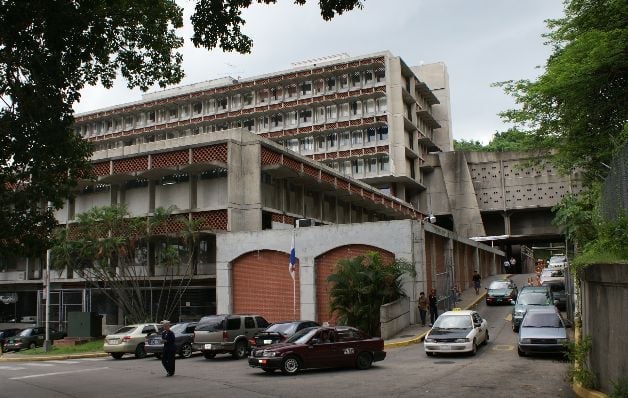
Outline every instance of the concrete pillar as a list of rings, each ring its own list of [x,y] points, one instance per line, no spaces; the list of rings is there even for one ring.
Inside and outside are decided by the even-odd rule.
[[[148,212],[150,213],[154,212],[155,208],[155,204],[156,188],[155,190],[156,185],[156,181],[154,180],[149,180],[148,183],[148,188],[147,192],[148,198],[147,197],[148,207]]]
[[[115,184],[111,184],[110,187],[110,205],[113,206],[117,205],[118,203],[118,196],[119,186]]]
[[[233,301],[232,296],[233,292],[232,283],[232,265],[228,262],[216,262],[216,310],[218,314],[226,314],[233,313]]]
[[[189,176],[189,210],[193,210],[197,208],[197,188],[198,184],[199,176],[198,174],[193,174]]]
[[[298,267],[300,286],[299,284],[300,304],[300,309],[301,319],[310,319],[315,320],[317,316],[316,311],[316,306],[315,261],[315,257],[299,257],[299,267]]]
[[[504,234],[506,235],[510,235],[511,233],[511,227],[510,214],[505,212],[505,213],[502,214],[502,216],[504,220]]]

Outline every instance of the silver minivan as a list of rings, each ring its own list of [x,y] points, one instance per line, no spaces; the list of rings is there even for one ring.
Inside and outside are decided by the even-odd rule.
[[[262,317],[258,315],[240,315],[232,314],[230,315],[211,315],[201,318],[198,323],[194,332],[194,339],[193,348],[202,351],[203,355],[208,359],[214,358],[216,354],[225,353],[230,353],[233,357],[238,359],[245,358],[250,349],[248,341],[251,338],[258,332],[263,330],[269,326],[269,323]]]

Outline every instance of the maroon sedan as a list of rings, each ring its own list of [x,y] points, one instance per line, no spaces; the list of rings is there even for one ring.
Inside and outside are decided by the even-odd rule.
[[[292,375],[303,369],[318,368],[347,367],[356,367],[360,369],[369,369],[373,362],[384,360],[386,356],[383,339],[369,336],[356,328],[345,326],[336,327],[314,327],[301,330],[282,343],[267,346],[253,349],[249,358],[249,366],[261,369],[269,373],[279,369],[285,374]]]

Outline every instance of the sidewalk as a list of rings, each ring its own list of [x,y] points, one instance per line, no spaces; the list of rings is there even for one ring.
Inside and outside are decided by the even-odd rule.
[[[424,327],[419,324],[414,324],[407,327],[396,335],[395,337],[385,340],[384,348],[394,348],[422,342],[424,337],[430,329],[429,325]],[[468,288],[461,293],[460,299],[455,308],[467,309],[471,309],[486,297],[486,287],[488,287],[492,281],[503,279],[509,276],[511,274],[498,274],[482,278],[482,284],[480,294],[476,295],[474,290],[472,287]]]

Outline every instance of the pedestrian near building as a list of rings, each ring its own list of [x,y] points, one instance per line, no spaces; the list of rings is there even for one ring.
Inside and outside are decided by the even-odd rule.
[[[510,263],[508,259],[505,259],[504,263],[503,261],[503,266],[506,274],[510,273]]]
[[[438,298],[436,294],[436,290],[432,289],[428,298],[431,325],[433,325],[436,320],[438,316]]]
[[[479,293],[480,288],[481,284],[481,277],[477,270],[475,270],[472,279],[476,295],[480,294]]]
[[[418,307],[422,326],[426,326],[426,316],[428,308],[428,300],[424,292],[420,292],[420,295],[418,301]]]
[[[162,355],[162,364],[167,373],[166,376],[170,377],[174,375],[175,371],[175,356],[176,352],[175,337],[174,333],[170,329],[171,325],[169,321],[165,320],[161,322],[164,329],[162,333],[162,340],[163,344]]]
[[[509,260],[511,272],[516,272],[516,266],[517,262],[515,258],[511,256],[510,260]]]

